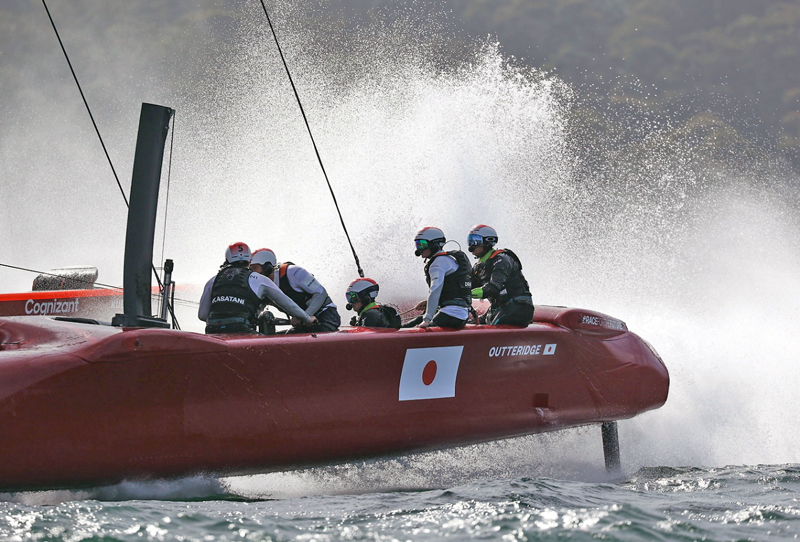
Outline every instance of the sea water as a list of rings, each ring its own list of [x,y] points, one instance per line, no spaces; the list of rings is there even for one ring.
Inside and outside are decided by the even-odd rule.
[[[707,166],[695,149],[667,138],[657,123],[643,128],[651,145],[629,155],[611,141],[591,149],[574,126],[575,105],[592,89],[578,88],[504,57],[501,43],[467,39],[462,49],[442,51],[456,30],[402,11],[385,20],[332,29],[309,2],[276,3],[274,20],[332,186],[366,273],[380,282],[382,300],[423,298],[422,262],[413,257],[413,235],[421,226],[436,225],[462,247],[472,224],[489,223],[498,230],[501,244],[520,255],[537,303],[584,307],[617,317],[656,348],[671,372],[670,394],[665,407],[619,423],[623,473],[611,476],[604,471],[599,428],[591,427],[419,455],[284,473],[221,479],[205,477],[81,490],[4,494],[0,506],[0,540],[412,540],[457,539],[758,540],[798,537],[800,446],[796,327],[800,317],[800,222],[796,174],[767,158],[733,156]],[[232,2],[238,16],[226,26],[194,29],[196,49],[180,49],[180,62],[164,58],[160,42],[132,34],[130,42],[153,62],[134,61],[118,43],[135,24],[112,6],[91,5],[96,17],[127,22],[113,32],[103,26],[87,32],[78,6],[61,33],[84,36],[69,47],[89,78],[87,89],[120,171],[130,171],[139,103],[146,100],[176,108],[169,186],[162,189],[156,257],[174,258],[178,282],[200,284],[214,274],[230,241],[266,247],[314,272],[337,302],[357,271],[282,65],[256,5]],[[27,121],[10,112],[19,146],[3,131],[4,202],[2,260],[42,269],[77,264],[97,264],[106,283],[120,283],[125,210],[68,77],[54,68],[47,81],[14,96]],[[202,330],[194,315],[196,299],[185,299],[181,318],[184,329]],[[595,153],[606,158],[604,170],[593,170],[585,159]],[[144,70],[165,61],[172,70]],[[54,39],[42,25],[40,41]]]
[[[249,540],[438,540],[442,539],[523,540],[738,540],[768,540],[797,539],[800,528],[800,468],[796,465],[760,465],[711,468],[691,467],[645,467],[618,479],[598,483],[537,475],[485,478],[439,487],[351,487],[344,493],[333,492],[321,474],[315,482],[295,473],[294,480],[272,480],[271,493],[257,494],[233,492],[210,481],[190,480],[172,483],[170,487],[133,487],[87,493],[71,492],[30,494],[0,504],[0,536],[4,540],[127,540],[226,541]],[[426,484],[437,486],[435,477],[426,479]],[[262,492],[271,486],[267,480],[262,480]]]

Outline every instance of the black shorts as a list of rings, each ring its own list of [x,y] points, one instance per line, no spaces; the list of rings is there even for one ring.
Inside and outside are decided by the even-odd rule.
[[[509,325],[521,327],[526,327],[532,322],[534,310],[533,305],[511,302],[499,307],[491,316],[490,325]]]

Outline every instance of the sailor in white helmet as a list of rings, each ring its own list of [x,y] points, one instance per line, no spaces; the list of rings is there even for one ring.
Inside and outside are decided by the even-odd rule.
[[[352,281],[347,288],[345,295],[347,301],[346,310],[354,310],[357,314],[350,322],[350,326],[366,327],[389,328],[400,329],[401,319],[395,308],[389,305],[381,305],[377,303],[377,297],[379,290],[379,284],[371,278],[359,278]]]
[[[468,249],[478,261],[473,268],[473,281],[476,287],[472,291],[473,297],[490,300],[491,307],[481,318],[481,322],[492,325],[509,325],[526,327],[532,322],[534,310],[530,288],[522,272],[522,264],[518,257],[511,250],[494,248],[498,240],[496,229],[484,224],[478,224],[471,229],[468,235]]]
[[[206,333],[255,333],[257,321],[257,313],[264,299],[272,299],[277,294],[281,293],[267,277],[248,269],[251,259],[251,251],[247,244],[237,241],[228,247],[225,254],[225,260],[218,274],[207,282],[202,295],[198,312],[199,319],[206,322]],[[310,326],[315,320],[294,304],[291,309],[295,316],[302,319]]]
[[[268,248],[262,248],[254,251],[250,263],[250,269],[255,272],[265,276],[268,280],[270,286],[266,292],[267,296],[265,300],[266,304],[274,306],[292,318],[304,323],[308,326],[312,326],[316,321],[316,317],[307,315],[306,312],[289,297],[281,291],[279,287],[275,284],[272,278],[276,263],[276,258],[274,252]]]
[[[446,240],[441,228],[427,227],[420,230],[414,238],[416,256],[420,256],[426,260],[425,271],[426,280],[429,286],[429,293],[425,307],[425,314],[407,323],[404,327],[416,325],[421,328],[426,328],[432,325],[451,328],[462,328],[467,322],[472,300],[471,267],[467,256],[460,250],[446,252],[442,250]]]
[[[306,319],[298,317],[276,303],[275,307],[290,315],[294,328],[288,332],[312,332],[316,333],[336,331],[341,323],[341,319],[336,306],[328,295],[325,289],[314,276],[303,268],[295,265],[291,262],[277,264],[274,252],[268,249],[261,249],[252,255],[258,261],[251,262],[256,265],[263,266],[262,273],[273,281],[274,285],[287,297],[302,310],[305,316],[313,319],[313,323],[309,324]]]

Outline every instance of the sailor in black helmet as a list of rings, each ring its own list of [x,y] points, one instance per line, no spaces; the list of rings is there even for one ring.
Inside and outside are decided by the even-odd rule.
[[[490,226],[479,224],[471,229],[468,236],[468,249],[478,261],[473,268],[473,281],[477,287],[472,290],[473,297],[490,300],[491,307],[481,319],[483,323],[494,325],[510,325],[526,327],[532,322],[534,309],[530,289],[522,271],[522,265],[517,255],[507,249],[494,249],[498,239],[496,231]]]
[[[388,305],[379,305],[376,300],[379,290],[379,284],[371,278],[360,278],[352,281],[346,291],[347,309],[356,311],[357,315],[350,322],[351,326],[389,328],[399,329],[401,322],[397,310]]]
[[[248,269],[251,259],[251,251],[247,244],[238,242],[227,247],[225,255],[226,259],[217,275],[208,281],[202,295],[198,312],[199,319],[206,322],[206,333],[250,333],[255,331],[258,310],[266,297],[272,299],[278,289],[267,277]],[[309,326],[315,321],[293,303],[292,312],[299,318],[303,319]]]
[[[434,325],[439,327],[462,328],[467,322],[472,301],[471,292],[471,268],[467,256],[460,250],[446,252],[442,250],[446,240],[441,228],[427,227],[420,230],[414,238],[416,256],[420,256],[427,261],[425,268],[425,275],[429,290],[425,311],[417,327],[424,328]],[[406,326],[415,324],[419,319],[410,321]]]

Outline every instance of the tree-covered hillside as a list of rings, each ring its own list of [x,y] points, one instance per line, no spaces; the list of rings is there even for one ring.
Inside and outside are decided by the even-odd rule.
[[[524,58],[532,64],[554,69],[558,75],[574,84],[590,87],[606,98],[607,107],[635,108],[640,116],[667,111],[675,132],[697,132],[710,145],[726,146],[743,139],[760,147],[771,147],[800,165],[800,0],[515,0],[450,0],[454,15],[463,20],[473,35],[494,34],[507,52]]]

